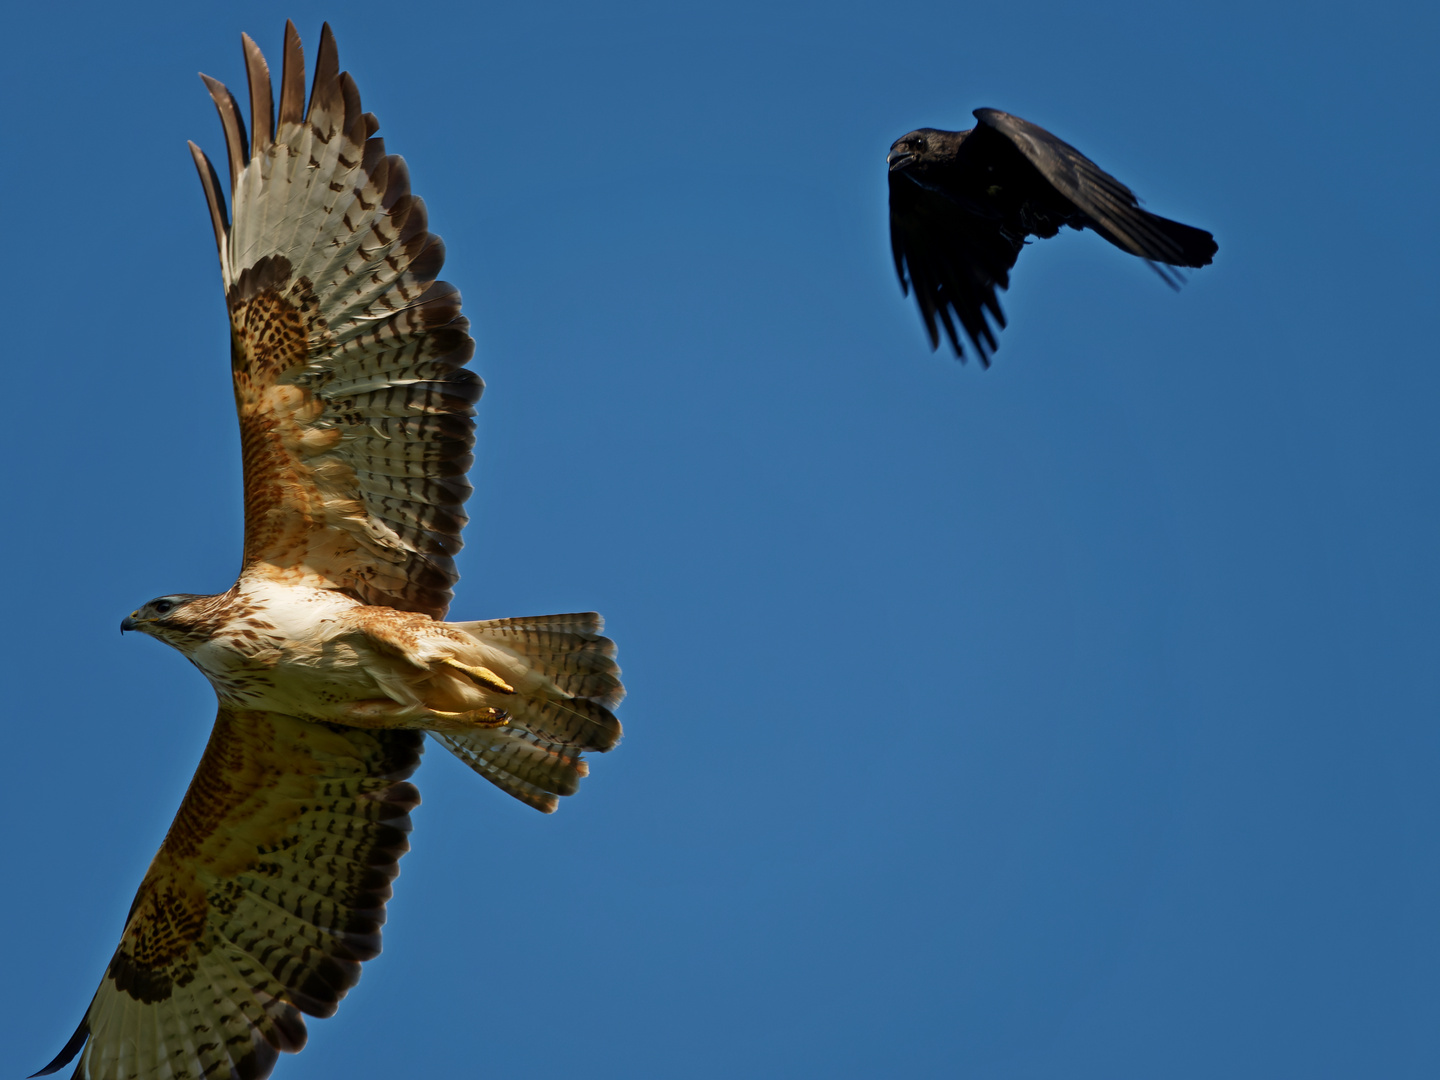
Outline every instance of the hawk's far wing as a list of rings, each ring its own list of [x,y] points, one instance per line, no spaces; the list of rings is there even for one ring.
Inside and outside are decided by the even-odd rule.
[[[298,33],[287,22],[277,124],[268,67],[254,42],[244,38],[252,117],[249,144],[236,101],[222,84],[206,78],[224,126],[234,221],[228,222],[219,179],[202,152],[191,143],[216,231],[232,334],[232,363],[244,468],[245,534],[243,575],[344,590],[364,602],[443,617],[457,576],[450,556],[459,550],[473,440],[473,406],[484,384],[463,366],[474,352],[456,289],[435,279],[445,257],[441,240],[428,232],[424,203],[410,194],[404,160],[388,155],[349,75],[340,71],[329,25],[323,31],[308,110],[304,98],[304,65]]]
[[[1000,328],[1006,325],[996,290],[1008,288],[1009,276],[1024,242],[1003,232],[998,221],[974,213],[941,193],[920,186],[897,170],[889,173],[890,238],[896,271],[904,292],[913,288],[933,349],[939,345],[939,324],[943,326],[958,358],[965,359],[955,324],[957,319],[984,367],[998,345],[986,314]]]
[[[75,1037],[40,1076],[56,1072],[84,1048],[74,1076],[80,1080],[114,1080],[118,1077],[169,1077],[175,1080],[256,1080],[269,1075],[279,1051],[299,1051],[307,1036],[301,1012],[325,1018],[359,977],[360,963],[378,954],[384,913],[419,794],[406,779],[418,765],[424,738],[419,731],[345,729],[270,713],[231,711],[222,706],[204,755],[169,832],[140,886],[114,957]]]
[[[972,113],[980,123],[1006,137],[1039,172],[1045,180],[1089,218],[1089,226],[1116,246],[1148,261],[1166,282],[1175,286],[1181,277],[1158,264],[1192,267],[1207,266],[1218,248],[1211,233],[1155,215],[1141,208],[1132,191],[1070,145],[1035,124],[999,110],[983,108]]]

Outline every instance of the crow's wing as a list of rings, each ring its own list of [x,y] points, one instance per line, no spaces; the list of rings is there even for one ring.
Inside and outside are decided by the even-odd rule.
[[[987,367],[998,344],[985,312],[999,329],[1005,327],[1005,318],[998,301],[997,289],[1008,288],[1008,275],[1024,242],[1003,232],[998,221],[980,216],[942,194],[920,186],[898,171],[889,173],[891,249],[903,291],[913,287],[933,348],[939,347],[939,324],[943,326],[956,354],[963,361],[965,357],[955,325],[957,318],[981,363]]]
[[[999,110],[984,108],[973,111],[980,123],[1004,135],[1060,194],[1069,200],[1091,220],[1086,224],[1114,245],[1148,261],[1169,284],[1177,284],[1178,276],[1154,264],[1194,267],[1207,266],[1218,248],[1211,233],[1154,215],[1140,208],[1132,191],[1071,146],[1033,123]]]

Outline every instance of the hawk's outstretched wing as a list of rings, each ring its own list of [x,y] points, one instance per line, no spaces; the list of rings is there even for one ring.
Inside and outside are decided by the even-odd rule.
[[[265,61],[249,37],[244,39],[253,115],[249,146],[231,93],[207,78],[225,130],[235,219],[229,223],[219,181],[205,156],[192,144],[215,228],[232,331],[232,363],[244,458],[245,540],[243,574],[342,590],[364,602],[440,616],[449,602],[473,441],[472,411],[483,383],[463,367],[474,349],[455,289],[435,280],[444,256],[399,157],[388,156],[348,74],[339,73],[332,33],[324,27],[308,110],[299,37],[287,23],[277,124]],[[179,812],[137,895],[115,955],[76,1035],[42,1076],[81,1056],[74,1075],[82,1080],[254,1080],[268,1075],[279,1051],[298,1051],[306,1037],[301,1013],[328,1017],[380,945],[380,926],[419,793],[405,780],[419,763],[421,731],[352,729],[222,706],[210,742]]]
[[[244,38],[251,106],[249,145],[237,103],[225,86],[206,77],[225,131],[234,222],[228,222],[219,179],[203,153],[191,143],[215,228],[232,331],[232,362],[243,453],[245,513],[244,575],[344,590],[362,602],[443,617],[457,576],[450,557],[460,548],[473,435],[473,408],[484,383],[464,366],[474,352],[456,289],[435,279],[444,261],[443,243],[428,231],[424,203],[410,193],[404,160],[386,154],[374,116],[364,112],[350,74],[340,72],[331,29],[323,29],[309,105],[305,106],[303,55],[294,25],[287,22],[278,112],[273,120],[270,72],[254,41]]]
[[[272,713],[231,711],[222,707],[197,773],[133,903],[120,944],[73,1040],[40,1075],[52,1074],[71,1060],[90,1036],[73,1076],[85,1080],[166,1077],[176,1080],[256,1080],[269,1074],[279,1051],[299,1051],[307,1036],[301,1012],[326,1018],[358,978],[360,963],[380,952],[380,929],[400,856],[408,850],[409,813],[421,800],[407,778],[420,762],[423,733],[403,730],[370,731],[315,724]]]

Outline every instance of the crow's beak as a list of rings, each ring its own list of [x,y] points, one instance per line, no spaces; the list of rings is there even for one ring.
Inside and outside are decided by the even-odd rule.
[[[133,615],[123,618],[120,628],[122,634],[127,631],[138,630],[138,625]]]
[[[891,172],[903,169],[913,162],[916,158],[915,154],[909,151],[893,149],[887,156],[887,163]]]

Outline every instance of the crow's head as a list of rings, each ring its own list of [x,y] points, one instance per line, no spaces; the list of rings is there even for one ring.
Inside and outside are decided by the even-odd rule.
[[[960,133],[925,128],[912,131],[894,142],[887,157],[890,172],[903,171],[918,181],[933,167],[946,164],[954,157]]]

